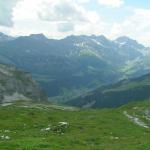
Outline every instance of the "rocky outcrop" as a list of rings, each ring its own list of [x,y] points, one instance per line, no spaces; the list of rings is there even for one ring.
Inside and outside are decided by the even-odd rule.
[[[41,101],[46,99],[46,97],[37,84],[32,78],[29,74],[19,70],[14,67],[12,67],[2,64],[0,64],[0,103],[10,102],[18,100],[28,100]]]

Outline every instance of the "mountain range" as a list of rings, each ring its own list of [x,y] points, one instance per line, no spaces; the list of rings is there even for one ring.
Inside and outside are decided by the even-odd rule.
[[[43,34],[17,37],[12,37],[1,33],[0,36],[0,124],[0,149],[4,150],[29,149],[38,149],[42,150],[47,149],[64,150],[68,149],[83,150],[95,150],[100,148],[104,150],[113,150],[120,149],[125,150],[150,149],[149,139],[150,139],[150,72],[150,48],[144,46],[136,41],[124,36],[112,41],[103,36],[70,36],[60,40],[48,39]],[[49,95],[49,101],[44,93],[43,90]],[[55,103],[48,102],[55,101]]]
[[[49,39],[42,34],[33,34],[29,36],[25,36],[15,37],[8,36],[1,33],[0,36],[0,63],[3,63],[13,65],[20,69],[22,69],[27,72],[30,72],[35,80],[38,81],[41,86],[47,93],[51,100],[53,100],[53,96],[56,101],[67,101],[81,95],[98,87],[101,86],[110,84],[115,83],[123,79],[138,77],[142,75],[146,74],[150,72],[150,48],[146,47],[145,46],[130,38],[125,36],[120,37],[112,41],[108,39],[103,35],[97,36],[94,35],[88,36],[83,35],[77,36],[72,35],[60,40]]]

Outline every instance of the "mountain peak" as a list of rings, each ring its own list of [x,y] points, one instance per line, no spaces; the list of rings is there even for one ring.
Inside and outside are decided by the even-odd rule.
[[[0,36],[6,35],[4,33],[0,32]]]
[[[105,42],[106,41],[110,41],[103,35],[98,36],[93,34],[91,35],[71,35],[66,37],[65,39],[74,40],[89,40],[93,39],[98,40]]]
[[[107,39],[104,35],[99,35],[98,37],[100,38]]]
[[[1,32],[0,33],[0,42],[9,41],[14,39],[14,37],[9,36]]]
[[[125,45],[132,46],[133,48],[133,46],[140,49],[145,48],[142,44],[140,44],[135,40],[134,40],[131,38],[127,36],[120,36],[122,37],[118,37],[114,42],[120,44],[121,45]]]
[[[40,33],[41,34],[31,34],[29,37],[36,39],[41,39],[39,40],[43,39],[47,39],[47,38],[44,34]]]
[[[136,42],[136,40],[134,40],[127,36],[120,36],[122,37],[118,37],[115,41],[122,42],[128,42],[132,41]]]

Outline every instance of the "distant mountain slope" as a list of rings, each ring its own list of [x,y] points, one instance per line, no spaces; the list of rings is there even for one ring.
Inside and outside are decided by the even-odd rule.
[[[46,98],[38,86],[35,81],[33,81],[30,75],[21,71],[16,69],[16,68],[1,64],[0,65],[0,103],[10,102],[18,100],[27,100],[44,101]]]
[[[103,107],[117,107],[121,105],[125,104],[129,102],[136,101],[142,101],[146,99],[150,99],[150,74],[134,79],[124,80],[116,84],[112,85],[105,86],[97,89],[91,92],[90,92],[86,95],[78,97],[68,102],[68,104],[75,106],[82,107],[105,108]]]
[[[103,36],[93,36],[95,35],[87,36],[83,35],[79,36],[69,36],[63,39],[59,40],[50,39],[46,38],[43,34],[33,34],[29,36],[22,36],[9,41],[4,41],[0,43],[0,62],[3,63],[12,64],[32,74],[34,79],[38,81],[43,89],[47,92],[50,97],[61,96],[65,98],[60,97],[61,100],[67,100],[78,95],[80,95],[101,85],[104,85],[116,82],[120,79],[136,76],[139,76],[150,72],[149,63],[149,58],[145,63],[144,61],[145,57],[149,57],[144,55],[149,49],[133,40],[127,37],[121,37],[113,41],[110,40]]]
[[[16,38],[14,38],[14,37],[6,35],[0,32],[0,42],[10,41]]]

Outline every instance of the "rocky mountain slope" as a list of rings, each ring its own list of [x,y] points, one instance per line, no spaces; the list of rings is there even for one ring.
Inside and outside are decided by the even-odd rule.
[[[44,101],[46,98],[43,93],[38,86],[36,82],[32,79],[30,75],[21,71],[16,69],[16,68],[1,64],[0,65],[0,103],[13,102],[11,101],[22,100],[27,100]]]
[[[127,37],[121,37],[113,41],[110,40],[103,36],[93,36],[95,35],[87,36],[82,35],[80,36],[70,36],[60,40],[48,39],[44,35],[40,34],[32,35],[28,36],[24,36],[16,38],[13,40],[7,40],[0,43],[0,62],[14,65],[32,74],[34,79],[39,82],[42,88],[47,92],[50,97],[55,97],[64,96],[59,98],[63,101],[67,99],[67,100],[78,95],[80,95],[101,85],[104,85],[116,82],[121,79],[131,77],[135,77],[150,72],[150,61],[149,48],[147,48],[133,40]]]
[[[117,107],[121,105],[123,105],[129,102],[136,101],[142,101],[146,99],[150,99],[150,74],[134,79],[130,79],[121,81],[120,82],[115,84],[102,87],[99,88],[82,96],[76,98],[68,102],[68,104],[75,106],[87,108],[86,107],[100,108],[111,107]]]

